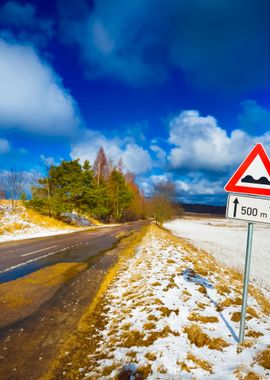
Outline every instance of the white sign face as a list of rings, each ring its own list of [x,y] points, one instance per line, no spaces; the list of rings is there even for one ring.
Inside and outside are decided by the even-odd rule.
[[[234,194],[229,194],[227,202],[226,214],[226,218],[230,219],[241,220],[249,222],[270,223],[270,198],[262,198],[251,196],[246,196]]]

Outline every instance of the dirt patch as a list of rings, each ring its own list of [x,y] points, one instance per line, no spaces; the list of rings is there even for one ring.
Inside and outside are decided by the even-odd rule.
[[[61,285],[75,276],[81,271],[87,268],[87,264],[83,263],[60,263],[39,270],[22,278],[6,283],[0,284],[0,306],[1,310],[0,317],[0,328],[5,327],[32,314],[36,310],[43,304],[51,298]]]

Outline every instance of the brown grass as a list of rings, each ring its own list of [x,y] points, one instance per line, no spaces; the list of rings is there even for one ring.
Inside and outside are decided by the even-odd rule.
[[[149,321],[158,321],[158,318],[157,317],[153,315],[149,315],[148,318]]]
[[[259,355],[257,357],[257,363],[261,366],[266,369],[270,369],[270,350],[269,348],[259,353]]]
[[[231,320],[235,322],[239,322],[241,318],[241,312],[233,312],[231,318]]]
[[[223,348],[229,345],[227,342],[220,338],[211,338],[206,334],[205,334],[199,326],[194,324],[185,327],[184,332],[187,333],[189,341],[194,344],[198,347],[208,346],[208,348],[222,351]]]
[[[147,379],[147,377],[151,374],[152,370],[151,372],[151,365],[149,364],[145,364],[147,365],[142,365],[138,366],[137,373],[137,374],[141,375],[143,379]]]
[[[240,380],[263,380],[259,375],[251,371],[248,372],[243,374],[241,368],[238,368],[234,373],[237,377]]]
[[[177,309],[170,309],[164,306],[160,306],[162,307],[159,307],[160,313],[161,311],[162,316],[167,317],[169,317],[172,312],[176,313],[176,315],[179,315],[179,310]]]
[[[200,368],[201,368],[206,371],[210,373],[213,373],[213,369],[211,364],[208,362],[204,360],[200,359],[199,358],[194,356],[192,353],[188,353],[187,356],[187,360],[190,360]]]
[[[249,288],[249,293],[254,297],[261,308],[263,313],[267,315],[270,315],[270,302],[259,289],[256,288],[252,285],[250,285]]]
[[[149,352],[145,354],[145,358],[151,361],[155,361],[157,358],[156,354],[152,353],[153,352]]]
[[[202,316],[195,313],[191,313],[188,317],[189,320],[192,321],[206,323],[214,323],[218,322],[218,318],[215,316]]]
[[[221,311],[225,309],[223,308],[229,307],[233,305],[238,305],[239,307],[242,303],[242,299],[239,297],[237,297],[233,299],[231,298],[227,298],[218,305],[218,310]]]
[[[147,322],[149,323],[145,323],[143,327],[145,330],[151,330],[155,329],[156,326],[155,323],[151,322]]]
[[[0,234],[10,233],[14,233],[20,230],[25,229],[29,229],[28,223],[32,223],[45,228],[69,229],[71,228],[71,226],[63,222],[56,219],[39,213],[31,209],[26,209],[21,201],[16,201],[16,206],[12,213],[18,217],[18,221],[13,223],[6,223],[0,227]],[[11,205],[11,201],[7,200],[0,200],[0,204],[7,205]],[[77,228],[74,225],[73,228]],[[4,213],[2,209],[2,214]],[[28,222],[24,224],[23,222]]]
[[[264,335],[262,334],[264,333],[253,331],[255,330],[250,330],[245,334],[247,338],[248,337],[252,337],[257,338]]]
[[[249,306],[248,306],[246,311],[247,311],[248,314],[255,318],[258,318],[258,315],[255,309]]]
[[[148,347],[152,345],[157,339],[164,338],[170,335],[179,336],[179,333],[176,332],[171,330],[168,326],[166,326],[160,331],[153,331],[145,333],[137,330],[130,330],[126,332],[122,333],[118,346],[120,347],[131,348],[135,346],[144,347]]]
[[[31,209],[27,209],[23,214],[24,218],[28,221],[47,228],[49,228],[70,229],[72,227],[68,224],[51,217],[44,215],[41,214]]]
[[[222,295],[225,295],[230,294],[231,291],[230,290],[228,286],[223,284],[219,283],[216,287],[217,292]]]
[[[253,372],[249,372],[244,378],[243,380],[261,380],[261,377],[255,373]]]
[[[21,223],[15,222],[16,223],[12,223],[4,225],[1,227],[0,228],[0,234],[11,233],[22,230],[23,229],[27,227]]]

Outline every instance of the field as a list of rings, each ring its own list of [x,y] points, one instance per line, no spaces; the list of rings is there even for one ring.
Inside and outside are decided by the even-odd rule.
[[[181,236],[191,242],[196,248],[204,250],[211,254],[222,263],[235,268],[242,273],[244,269],[247,228],[247,223],[242,223],[221,218],[211,218],[191,216],[181,219],[175,220],[166,224],[164,226],[177,236]],[[270,258],[270,225],[265,224],[255,224],[254,231],[251,270],[251,278],[256,282],[258,286],[264,286],[270,289]]]

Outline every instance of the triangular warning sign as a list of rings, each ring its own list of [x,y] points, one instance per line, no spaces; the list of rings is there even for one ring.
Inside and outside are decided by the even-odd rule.
[[[228,182],[224,188],[228,192],[244,193],[256,195],[270,196],[270,161],[261,143],[255,144],[255,146]]]

